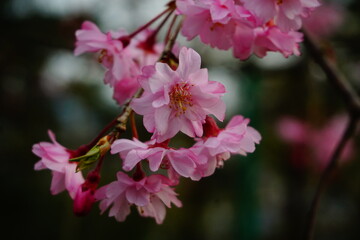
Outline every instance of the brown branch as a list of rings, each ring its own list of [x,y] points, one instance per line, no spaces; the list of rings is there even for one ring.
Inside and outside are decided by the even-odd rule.
[[[326,168],[322,174],[310,207],[303,239],[309,240],[313,239],[315,225],[317,212],[322,194],[323,194],[333,175],[336,171],[338,167],[338,161],[347,143],[356,131],[357,125],[360,118],[360,98],[343,75],[329,59],[325,58],[323,54],[309,35],[304,32],[305,38],[305,45],[309,53],[322,69],[326,75],[328,80],[340,94],[347,108],[349,115],[349,121],[341,139],[335,149]]]
[[[330,161],[323,173],[319,182],[314,196],[311,205],[308,215],[306,226],[304,239],[309,240],[313,239],[315,223],[317,212],[319,205],[320,199],[326,187],[330,181],[332,176],[336,172],[338,165],[338,160],[340,157],[342,152],[345,147],[347,142],[350,140],[356,129],[358,118],[351,117],[344,133],[334,152],[331,157]]]
[[[320,50],[316,45],[313,39],[303,30],[304,34],[304,43],[309,53],[313,58],[319,65],[325,73],[328,80],[334,87],[339,93],[343,99],[348,110],[352,115],[360,116],[360,98],[349,83],[345,77],[329,59],[325,58],[323,54]]]

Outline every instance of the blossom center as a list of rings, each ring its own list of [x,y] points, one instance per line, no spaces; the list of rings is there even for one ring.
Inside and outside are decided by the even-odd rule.
[[[113,56],[109,55],[107,50],[106,49],[102,49],[100,52],[100,54],[98,58],[98,62],[101,63],[103,63],[105,61],[111,63],[113,62]]]
[[[189,91],[191,86],[187,83],[178,83],[174,85],[169,93],[170,101],[169,107],[175,111],[176,112],[176,116],[178,116],[185,113],[188,107],[189,107],[193,106],[193,102],[191,93]]]
[[[283,0],[277,0],[276,3],[277,5],[281,5],[283,2]]]

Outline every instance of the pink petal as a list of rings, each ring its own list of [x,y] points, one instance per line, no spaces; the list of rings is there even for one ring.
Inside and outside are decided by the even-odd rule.
[[[196,72],[200,69],[201,65],[201,59],[199,54],[192,49],[190,48],[183,47],[180,51],[179,61],[179,65],[176,71],[182,79],[187,80],[190,74]]]

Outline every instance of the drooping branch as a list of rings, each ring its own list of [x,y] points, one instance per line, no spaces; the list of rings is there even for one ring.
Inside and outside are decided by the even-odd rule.
[[[326,187],[329,183],[333,175],[336,171],[338,166],[338,161],[346,145],[353,135],[354,135],[358,121],[358,118],[351,117],[349,120],[347,127],[344,132],[340,141],[336,147],[327,166],[322,174],[310,207],[306,224],[305,233],[304,239],[309,240],[313,239],[315,225],[317,212],[319,205],[321,197]]]
[[[354,90],[343,74],[339,71],[332,61],[326,58],[319,48],[316,45],[314,40],[303,30],[305,38],[304,43],[308,52],[311,56],[319,65],[325,73],[328,80],[331,83],[341,96],[344,101],[347,108],[351,115],[355,115],[360,116],[360,98]]]
[[[313,239],[315,225],[317,212],[322,194],[323,194],[333,175],[337,170],[339,159],[346,145],[356,132],[358,122],[360,118],[360,98],[345,77],[337,68],[332,61],[326,58],[308,34],[304,31],[305,38],[304,42],[308,52],[319,65],[327,76],[328,81],[332,84],[343,100],[348,111],[349,117],[349,121],[347,126],[329,161],[327,166],[322,174],[310,207],[303,239],[309,240]]]

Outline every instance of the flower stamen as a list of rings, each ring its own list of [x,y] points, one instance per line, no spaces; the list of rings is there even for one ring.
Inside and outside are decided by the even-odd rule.
[[[172,88],[169,94],[170,100],[170,102],[169,107],[175,111],[176,111],[176,116],[180,116],[186,112],[187,108],[193,106],[193,102],[191,93],[189,92],[190,86],[188,83],[176,83]]]

